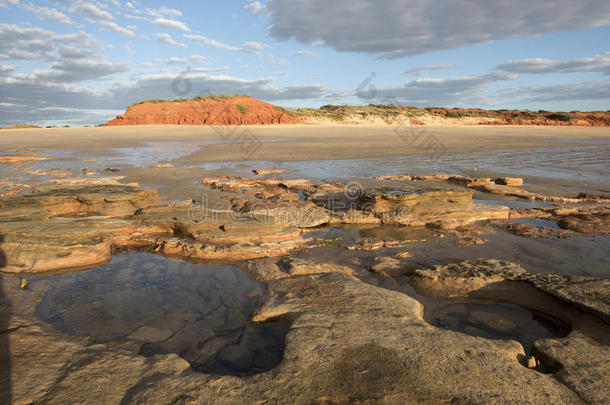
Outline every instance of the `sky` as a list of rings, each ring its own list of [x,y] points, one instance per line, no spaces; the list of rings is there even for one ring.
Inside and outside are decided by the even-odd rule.
[[[0,0],[0,126],[24,123],[43,125],[97,125],[123,113],[129,104],[146,99],[172,99],[214,94],[245,94],[286,108],[317,107],[327,104],[394,104],[419,106],[568,111],[610,110],[610,0],[306,0],[226,1],[60,0]]]

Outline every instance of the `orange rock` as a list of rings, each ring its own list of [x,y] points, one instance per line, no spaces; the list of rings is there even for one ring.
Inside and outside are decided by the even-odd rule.
[[[302,122],[299,118],[271,104],[263,102],[247,96],[235,96],[237,97],[195,99],[179,101],[144,102],[130,106],[125,113],[108,122],[107,126],[136,125],[232,125],[257,125],[280,124],[293,124]]]

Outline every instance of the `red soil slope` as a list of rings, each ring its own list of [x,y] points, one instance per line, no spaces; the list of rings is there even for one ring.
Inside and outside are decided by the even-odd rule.
[[[125,113],[108,122],[107,126],[164,124],[173,125],[247,125],[292,124],[301,122],[300,118],[294,116],[282,109],[271,104],[263,102],[247,96],[236,96],[234,97],[219,97],[174,101],[148,101],[130,106]]]

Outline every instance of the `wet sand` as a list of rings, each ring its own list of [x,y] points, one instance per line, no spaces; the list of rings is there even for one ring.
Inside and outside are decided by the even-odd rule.
[[[0,150],[6,153],[14,149],[37,148],[42,156],[51,156],[53,160],[27,163],[21,166],[49,169],[58,167],[79,172],[83,167],[99,173],[107,168],[120,168],[129,181],[159,188],[166,199],[193,198],[198,192],[192,179],[217,174],[248,175],[253,168],[274,167],[289,169],[285,176],[332,179],[360,178],[391,174],[444,172],[478,177],[485,176],[514,175],[526,178],[526,189],[539,192],[552,190],[563,195],[581,191],[609,192],[610,186],[607,180],[610,169],[610,134],[607,128],[567,127],[448,126],[428,127],[377,127],[326,125],[287,125],[281,126],[206,127],[198,126],[151,126],[4,130],[0,132]],[[174,168],[138,170],[158,163],[173,163]],[[14,176],[8,165],[0,165],[0,176]]]
[[[103,149],[134,147],[140,142],[169,141],[198,141],[225,140],[224,144],[210,145],[190,158],[191,161],[231,161],[244,159],[242,148],[236,148],[244,139],[237,136],[247,133],[260,140],[286,140],[282,142],[265,143],[248,159],[253,160],[298,161],[332,159],[355,159],[392,156],[407,154],[425,154],[427,150],[418,146],[428,137],[433,136],[446,148],[446,153],[460,153],[474,151],[529,148],[553,145],[553,142],[574,140],[582,145],[595,145],[597,139],[610,139],[609,128],[573,127],[520,127],[497,126],[379,127],[324,125],[285,125],[275,126],[210,127],[196,126],[155,126],[30,129],[2,130],[0,134],[0,150],[7,151],[14,148],[36,148],[65,149],[69,144],[69,149],[86,153],[94,153]]]

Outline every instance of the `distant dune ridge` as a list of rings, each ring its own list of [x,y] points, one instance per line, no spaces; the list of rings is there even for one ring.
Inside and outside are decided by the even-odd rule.
[[[468,109],[460,108],[422,108],[402,106],[369,104],[361,106],[333,105],[326,105],[317,109],[309,108],[289,110],[246,96],[221,96],[198,97],[191,99],[163,100],[147,100],[130,106],[125,113],[108,122],[107,126],[142,125],[241,125],[308,124],[386,125],[406,124],[413,125],[526,125],[549,126],[610,126],[610,111],[582,112],[577,111],[567,112]]]
[[[107,126],[134,125],[181,125],[259,125],[282,124],[293,124],[302,122],[300,118],[289,113],[282,108],[255,99],[247,96],[211,96],[184,100],[151,100],[131,105],[125,113],[108,122]]]

